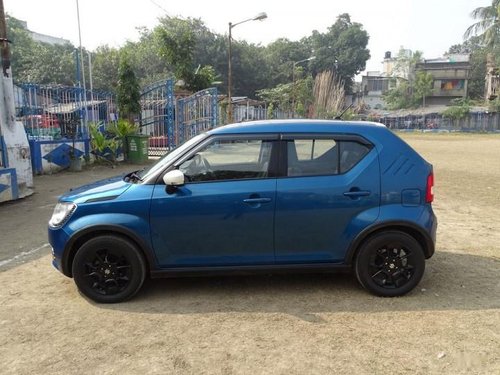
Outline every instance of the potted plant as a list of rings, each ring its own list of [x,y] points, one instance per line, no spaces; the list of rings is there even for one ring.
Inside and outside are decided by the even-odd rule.
[[[95,160],[103,160],[109,163],[114,167],[114,163],[116,155],[115,139],[108,139],[104,133],[100,131],[97,124],[93,123],[89,125],[89,131],[91,139],[91,152],[94,156]]]
[[[138,126],[128,120],[120,119],[109,127],[108,131],[116,137],[117,143],[117,147],[123,149],[124,159],[127,160],[128,158],[128,146],[127,137],[132,135],[136,135],[138,132]]]

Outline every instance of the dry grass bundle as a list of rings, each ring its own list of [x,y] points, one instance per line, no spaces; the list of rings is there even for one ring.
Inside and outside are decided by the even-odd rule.
[[[325,71],[318,74],[315,79],[313,93],[314,97],[313,112],[313,118],[332,118],[342,111],[345,103],[345,96],[344,81],[337,77],[333,71]]]

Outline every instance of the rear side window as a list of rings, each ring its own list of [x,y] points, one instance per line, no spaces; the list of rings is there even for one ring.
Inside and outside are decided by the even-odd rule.
[[[322,139],[296,139],[287,141],[287,176],[303,176],[326,175],[333,175],[345,173],[354,167],[369,152],[370,147],[359,142],[320,138]]]
[[[338,173],[338,143],[333,139],[295,139],[287,142],[288,168],[287,176],[293,176],[329,175]]]
[[[342,141],[339,148],[340,154],[340,173],[344,173],[348,171],[354,167],[359,161],[363,159],[365,155],[369,152],[370,148],[363,144],[353,141]]]

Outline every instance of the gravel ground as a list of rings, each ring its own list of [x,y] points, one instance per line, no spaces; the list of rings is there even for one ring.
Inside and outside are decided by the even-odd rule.
[[[220,277],[148,281],[138,295],[127,303],[112,305],[97,305],[80,296],[71,280],[52,269],[46,249],[5,265],[0,273],[0,372],[5,374],[72,373],[82,374],[147,373],[214,374],[322,374],[326,373],[369,374],[403,373],[414,374],[500,374],[500,249],[500,135],[417,134],[403,137],[434,165],[436,181],[435,210],[439,220],[437,253],[428,262],[425,276],[418,288],[405,297],[388,299],[374,297],[362,290],[352,275],[305,275]],[[88,178],[116,174],[116,170],[96,169],[79,175],[66,173],[37,177],[35,182],[43,186],[37,196],[15,203],[0,206],[3,248],[9,246],[19,252],[37,248],[47,242],[44,228],[56,196],[65,185]],[[23,229],[20,220],[23,210],[30,213],[26,221],[33,225]],[[13,249],[7,248],[0,253],[4,257]]]

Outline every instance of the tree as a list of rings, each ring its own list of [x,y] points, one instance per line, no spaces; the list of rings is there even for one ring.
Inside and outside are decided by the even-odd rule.
[[[257,96],[268,104],[268,108],[279,108],[285,111],[292,111],[291,105],[293,88],[291,83],[286,84],[279,84],[272,88],[264,89],[257,91]]]
[[[478,21],[470,26],[465,32],[464,37],[466,39],[476,35],[480,37],[482,41],[487,47],[491,49],[500,44],[500,0],[492,0],[492,4],[489,6],[477,8],[472,11],[471,16]]]
[[[232,68],[233,78],[233,82],[234,96],[243,95],[251,97],[255,97],[258,90],[269,86],[270,80],[269,68],[266,64],[263,47],[243,41],[233,43],[232,54],[233,70]]]
[[[471,108],[469,100],[460,98],[461,99],[455,99],[451,102],[452,106],[448,108],[442,113],[443,117],[451,119],[455,127],[459,124],[460,120],[464,119],[469,113]]]
[[[266,82],[269,87],[273,87],[281,83],[282,84],[292,81],[293,63],[299,61],[304,60],[312,56],[313,54],[309,47],[305,43],[298,41],[291,41],[285,38],[281,38],[267,45],[263,52],[268,77]],[[310,73],[309,64],[303,64],[300,66],[304,69],[306,73]]]
[[[208,29],[202,20],[190,18],[162,17],[153,29],[140,28],[138,42],[128,42],[119,49],[101,45],[92,53],[94,88],[114,92],[118,89],[120,56],[126,54],[128,65],[134,73],[139,85],[143,86],[174,75],[185,83],[187,90],[196,91],[214,85],[216,81],[222,81],[219,90],[224,93],[227,87],[228,62],[227,35],[218,34]],[[291,83],[294,62],[306,59],[314,55],[317,59],[300,65],[306,76],[312,75],[312,80],[320,71],[331,70],[346,83],[346,91],[350,91],[350,85],[355,74],[364,69],[369,53],[367,48],[368,36],[361,24],[353,22],[346,13],[338,17],[333,25],[324,34],[317,31],[299,41],[280,39],[266,46],[257,45],[233,38],[233,88],[235,96],[256,97],[257,91]],[[9,21],[9,38],[15,40],[12,48],[14,77],[24,82],[71,84],[75,82],[75,49],[73,45],[54,47],[34,42],[21,22],[11,17]],[[299,102],[305,107],[306,102]]]
[[[6,17],[7,25],[7,36],[12,42],[10,49],[11,53],[11,62],[12,72],[14,79],[23,81],[26,79],[20,79],[21,76],[27,77],[27,73],[31,68],[33,60],[31,51],[34,49],[35,43],[27,31],[18,19],[7,15]]]
[[[474,36],[460,44],[454,45],[449,48],[447,54],[470,54],[470,70],[467,88],[468,88],[468,97],[472,99],[480,99],[484,98],[484,82],[486,74],[486,65],[488,49],[482,44],[481,38],[477,36]]]
[[[350,94],[354,76],[364,70],[366,65],[366,61],[371,57],[367,46],[369,38],[368,34],[363,28],[361,24],[351,21],[349,14],[342,14],[337,17],[336,22],[323,34],[315,30],[312,35],[304,41],[314,53],[316,59],[311,62],[312,70],[314,76],[323,71],[333,71],[345,84],[346,91]]]
[[[308,108],[313,102],[313,89],[314,81],[311,75],[308,75],[303,78],[299,77],[295,82],[295,85],[291,82],[280,84],[272,88],[264,89],[257,91],[257,96],[268,103],[268,107],[278,108],[284,111],[293,112],[300,117],[306,117]]]
[[[12,42],[11,53],[11,63],[13,76],[16,82],[30,82],[42,84],[51,84],[53,83],[71,85],[75,83],[75,47],[68,43],[64,45],[53,45],[34,41],[22,22],[14,17],[7,16],[7,35]]]
[[[173,69],[161,54],[161,42],[157,36],[154,28],[152,31],[146,28],[140,28],[139,31],[140,37],[138,42],[128,42],[122,49],[126,51],[130,59],[130,62],[133,67],[140,82],[141,86],[145,86],[172,76],[173,74]]]
[[[197,41],[193,25],[202,21],[197,20],[166,17],[161,26],[156,28],[155,32],[160,42],[160,52],[174,71],[176,78],[184,81],[184,85],[188,90],[197,91],[201,90],[210,86],[215,78],[215,71],[212,67],[206,66],[201,67],[201,63],[197,68],[194,64],[194,54]]]
[[[430,73],[422,71],[417,71],[416,76],[414,87],[414,95],[415,101],[422,102],[422,106],[425,107],[425,98],[431,94],[433,90],[433,86],[434,78]]]
[[[29,81],[44,84],[60,84],[69,86],[75,84],[76,80],[76,70],[75,66],[76,50],[71,44],[61,45],[51,45],[44,43],[36,43],[33,51],[31,68],[26,71],[29,75]],[[24,78],[22,75],[19,79]],[[28,82],[28,79],[23,80]]]
[[[387,103],[388,108],[392,110],[409,108],[414,105],[411,87],[408,80],[393,78],[391,86],[393,87],[383,94],[384,101]]]
[[[110,92],[116,92],[118,84],[119,78],[118,74],[120,62],[120,50],[105,45],[103,46],[99,46],[92,55],[92,65],[93,85],[94,89],[107,91]]]
[[[139,85],[135,74],[130,64],[126,55],[121,55],[120,64],[118,74],[117,97],[118,105],[121,117],[126,118],[132,123],[134,122],[134,118],[141,110],[139,101],[140,97]]]

